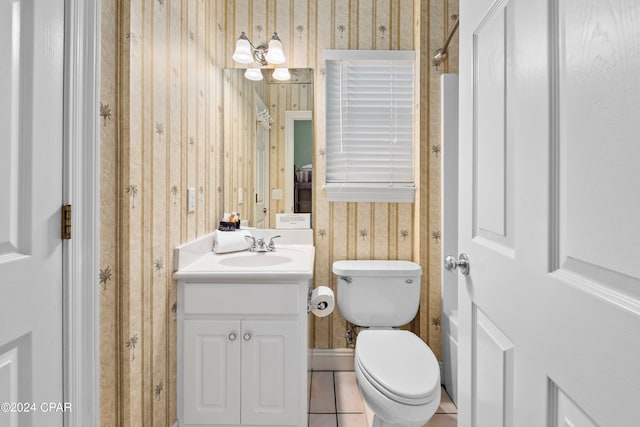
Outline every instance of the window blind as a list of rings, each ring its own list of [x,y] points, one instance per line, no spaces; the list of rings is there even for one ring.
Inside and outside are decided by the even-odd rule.
[[[328,185],[334,184],[353,185],[364,184],[367,188],[376,183],[386,186],[413,186],[414,60],[413,51],[371,51],[375,59],[368,59],[364,51],[357,51],[360,57],[355,59],[338,58],[334,59],[326,58],[326,181]]]

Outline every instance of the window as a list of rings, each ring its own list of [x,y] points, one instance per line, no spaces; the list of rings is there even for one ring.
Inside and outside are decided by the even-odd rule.
[[[414,116],[414,51],[358,51],[325,50],[326,72],[326,188],[329,201],[356,201],[413,202],[415,194],[413,166]]]

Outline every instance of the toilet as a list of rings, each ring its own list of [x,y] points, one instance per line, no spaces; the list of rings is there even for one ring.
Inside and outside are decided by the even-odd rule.
[[[374,414],[373,427],[421,427],[426,424],[438,408],[440,401],[440,373],[438,361],[429,347],[416,334],[395,328],[410,322],[416,314],[419,307],[421,268],[418,264],[407,261],[373,260],[344,260],[333,263],[332,271],[337,277],[337,306],[346,320],[362,328],[357,337],[355,352],[355,373],[362,395]]]

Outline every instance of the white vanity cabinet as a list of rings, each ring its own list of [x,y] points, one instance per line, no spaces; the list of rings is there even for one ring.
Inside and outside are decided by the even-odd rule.
[[[184,280],[178,280],[178,411],[180,426],[307,426],[307,397],[307,324],[306,301],[311,280],[307,279],[289,283],[204,282]]]

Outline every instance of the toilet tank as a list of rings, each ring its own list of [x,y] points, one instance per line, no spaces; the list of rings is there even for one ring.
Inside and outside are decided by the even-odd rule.
[[[346,320],[358,326],[373,327],[396,327],[409,323],[415,316],[419,306],[422,268],[418,264],[408,261],[382,260],[345,260],[334,262],[332,270],[336,276],[337,304],[341,313]]]

